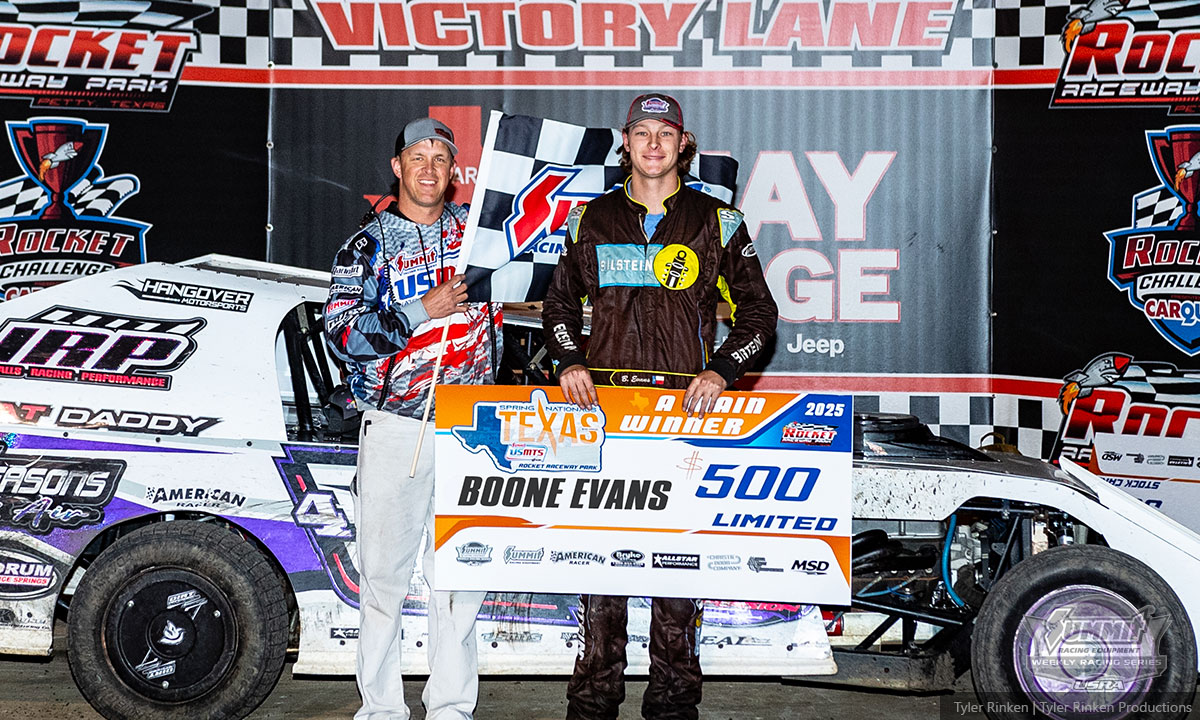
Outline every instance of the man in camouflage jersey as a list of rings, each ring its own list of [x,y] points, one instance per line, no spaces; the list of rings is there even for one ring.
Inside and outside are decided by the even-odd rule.
[[[434,432],[425,432],[415,477],[408,477],[426,397],[434,385],[433,373],[445,318],[449,318],[449,333],[439,381],[460,384],[492,382],[501,320],[498,306],[466,302],[467,285],[453,270],[460,256],[467,208],[445,200],[457,152],[452,131],[437,120],[422,117],[408,124],[397,138],[391,166],[398,180],[396,202],[366,219],[361,229],[341,246],[335,258],[325,316],[327,339],[335,356],[348,366],[350,387],[363,412],[355,496],[361,617],[356,676],[364,704],[355,716],[359,720],[408,720],[400,670],[403,607],[424,528],[430,537],[422,562],[425,578],[432,588],[433,548]],[[475,620],[485,592],[430,592],[428,607],[430,676],[422,696],[429,720],[471,719],[478,693]]]

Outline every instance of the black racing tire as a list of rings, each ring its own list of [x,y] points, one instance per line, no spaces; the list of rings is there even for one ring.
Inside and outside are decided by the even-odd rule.
[[[288,610],[280,575],[254,544],[224,526],[192,521],[170,521],[142,527],[109,546],[85,572],[69,608],[68,657],[72,675],[81,693],[96,710],[111,720],[220,718],[241,719],[253,711],[270,693],[280,678],[287,651]]]
[[[1197,646],[1189,616],[1171,587],[1149,567],[1127,554],[1102,546],[1076,545],[1049,549],[1017,564],[989,592],[974,623],[971,652],[972,671],[976,694],[991,720],[1012,720],[1040,717],[1068,720],[1125,719],[1166,720],[1188,717],[1197,684]]]

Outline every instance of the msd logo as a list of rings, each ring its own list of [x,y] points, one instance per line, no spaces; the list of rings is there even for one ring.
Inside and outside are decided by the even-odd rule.
[[[513,212],[504,223],[504,230],[512,258],[532,248],[538,252],[560,255],[565,239],[565,233],[562,229],[570,210],[595,198],[597,193],[573,192],[569,189],[572,183],[581,172],[581,168],[547,165],[525,185],[513,202]]]

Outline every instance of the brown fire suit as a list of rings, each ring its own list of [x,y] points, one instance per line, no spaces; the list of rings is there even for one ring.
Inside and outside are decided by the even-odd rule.
[[[729,384],[744,373],[774,333],[777,311],[740,212],[707,195],[683,186],[664,201],[665,213],[649,239],[643,224],[648,209],[630,196],[626,185],[573,210],[568,219],[568,238],[543,306],[543,326],[549,353],[562,369],[578,364],[588,367],[596,386],[651,386],[683,390],[702,369],[714,370]],[[650,678],[641,709],[646,720],[697,720],[702,681],[699,659],[700,602],[688,599],[655,597],[652,602],[650,637]],[[593,595],[580,598],[581,647],[568,688],[568,720],[616,720],[625,693],[627,597]],[[722,296],[731,303],[734,325],[723,345],[714,353],[717,305]],[[582,334],[582,302],[586,298],[593,306],[591,335],[585,350]]]

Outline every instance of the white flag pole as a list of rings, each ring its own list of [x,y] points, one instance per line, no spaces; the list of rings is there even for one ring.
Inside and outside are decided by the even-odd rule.
[[[490,115],[466,226],[464,230],[458,261],[454,267],[454,274],[458,274],[465,266],[473,247],[482,209],[483,199],[487,184],[499,123],[503,113],[497,110],[492,110]],[[425,433],[443,358],[448,339],[448,332],[451,315],[443,320],[442,333],[429,390],[424,408],[417,442],[410,468],[409,476],[414,477]]]

